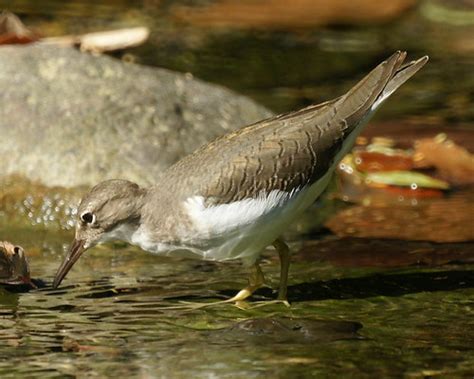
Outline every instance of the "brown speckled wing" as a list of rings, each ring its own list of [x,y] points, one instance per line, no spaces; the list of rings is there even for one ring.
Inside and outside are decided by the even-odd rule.
[[[395,89],[415,73],[425,62],[412,62],[401,68],[406,53],[398,52],[378,66],[342,97],[317,105],[310,106],[299,111],[278,116],[246,127],[217,139],[169,168],[165,174],[167,190],[181,198],[196,195],[204,196],[211,204],[221,204],[258,196],[263,191],[281,190],[289,192],[315,182],[326,173],[340,149],[345,138],[357,127],[392,79],[396,79],[400,82],[391,85]],[[416,63],[420,66],[408,75],[397,75]]]

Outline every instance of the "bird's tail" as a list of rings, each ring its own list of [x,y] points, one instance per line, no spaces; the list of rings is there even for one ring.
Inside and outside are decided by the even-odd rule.
[[[357,126],[358,122],[350,122],[362,119],[366,114],[374,112],[380,105],[385,100],[404,83],[423,67],[428,60],[428,56],[425,56],[415,61],[402,65],[406,57],[406,52],[397,51],[385,61],[381,63],[350,90],[337,101],[337,105],[339,116],[347,121],[347,125]]]
[[[425,56],[415,61],[412,61],[402,66],[397,69],[392,77],[388,82],[384,88],[382,92],[374,103],[371,108],[375,109],[402,85],[424,66],[428,60],[428,56]]]

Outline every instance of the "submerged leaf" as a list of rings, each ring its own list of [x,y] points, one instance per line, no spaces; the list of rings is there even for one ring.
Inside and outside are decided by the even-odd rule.
[[[413,160],[409,154],[394,153],[393,150],[389,155],[381,152],[361,151],[354,151],[355,161],[356,166],[359,171],[392,171],[409,170],[413,168]]]
[[[415,162],[418,167],[426,168],[427,167],[435,167],[442,178],[447,180],[452,183],[459,185],[466,185],[474,183],[474,154],[470,153],[466,148],[456,144],[452,141],[444,134],[440,134],[433,138],[419,139],[415,144]]]
[[[414,189],[421,187],[426,188],[449,189],[449,184],[446,182],[421,173],[412,171],[392,171],[388,172],[375,172],[367,174],[366,179],[367,184],[372,183],[400,186],[408,186]]]

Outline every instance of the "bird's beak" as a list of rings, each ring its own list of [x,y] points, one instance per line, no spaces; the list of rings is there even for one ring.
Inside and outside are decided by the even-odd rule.
[[[53,288],[57,288],[60,284],[69,271],[85,250],[86,250],[84,246],[85,240],[74,239],[70,247],[67,255],[64,259],[57,272],[53,284]]]

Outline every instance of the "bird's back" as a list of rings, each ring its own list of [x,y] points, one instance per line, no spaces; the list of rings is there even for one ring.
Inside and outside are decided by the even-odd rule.
[[[196,195],[204,196],[209,204],[224,204],[248,198],[254,198],[263,192],[270,193],[273,189],[288,192],[315,182],[327,172],[342,147],[345,140],[356,133],[360,132],[361,126],[380,104],[384,100],[423,66],[428,57],[401,66],[407,53],[397,52],[379,65],[344,95],[336,99],[320,104],[258,122],[217,139],[176,163],[165,174],[166,182],[175,187],[173,193],[185,196]]]
[[[426,61],[426,57],[402,66],[406,53],[398,52],[378,66],[344,95],[334,100],[268,119],[246,127],[217,139],[170,167],[151,192],[149,212],[142,215],[145,228],[154,241],[162,241],[163,245],[157,244],[143,248],[157,252],[186,250],[206,259],[223,260],[241,258],[251,263],[262,249],[278,238],[292,220],[316,199],[326,187],[337,162],[347,153],[370,116],[384,100],[423,66]]]

